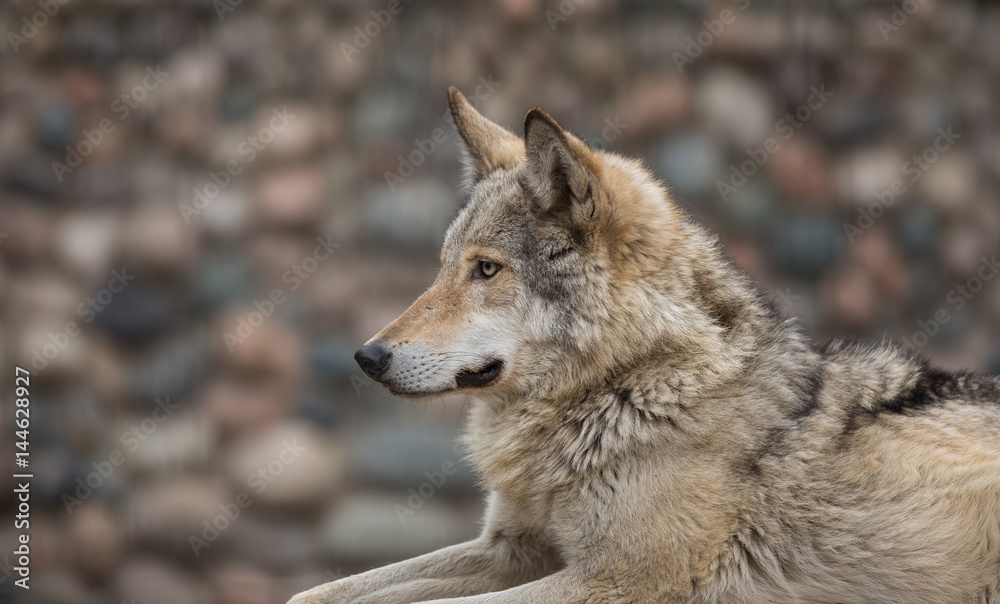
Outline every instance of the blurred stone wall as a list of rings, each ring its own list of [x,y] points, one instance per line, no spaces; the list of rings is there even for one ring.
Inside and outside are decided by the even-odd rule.
[[[1000,119],[1000,7],[986,2],[927,0],[901,2],[736,0],[695,1],[507,0],[498,3],[247,0],[19,0],[0,5],[0,351],[0,371],[31,368],[32,588],[29,598],[0,563],[0,602],[270,604],[312,585],[474,536],[482,500],[454,442],[468,400],[452,396],[417,404],[395,400],[362,378],[351,357],[355,348],[403,310],[434,279],[439,241],[458,201],[456,137],[446,117],[445,87],[456,84],[489,116],[519,132],[525,110],[538,104],[594,146],[645,157],[684,207],[719,232],[733,259],[818,341],[836,334],[905,338],[942,365],[1000,371],[1000,284],[993,259],[1000,250]],[[12,387],[4,386],[0,433],[0,518],[12,517]],[[18,532],[0,523],[0,562],[5,562]]]

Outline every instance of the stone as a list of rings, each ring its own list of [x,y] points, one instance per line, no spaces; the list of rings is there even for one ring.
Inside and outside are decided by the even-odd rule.
[[[181,215],[173,205],[162,203],[148,203],[134,211],[127,221],[122,231],[122,247],[131,267],[144,272],[159,272],[169,275],[177,275],[187,269],[198,254],[195,233],[184,221]]]
[[[260,100],[256,90],[252,86],[238,84],[226,88],[222,93],[222,97],[220,101],[220,108],[221,118],[226,122],[241,122],[252,116]]]
[[[769,157],[765,167],[770,183],[777,189],[793,204],[800,207],[818,207],[831,206],[836,199],[832,166],[824,148],[804,132],[785,141],[781,141],[781,145],[775,153]]]
[[[613,120],[616,116],[629,125],[622,133],[622,137],[627,140],[648,138],[667,127],[676,124],[689,117],[693,98],[693,91],[689,80],[671,73],[660,77],[644,79],[622,91],[615,103],[615,116],[609,116]]]
[[[681,196],[694,196],[707,193],[717,195],[716,184],[719,174],[725,172],[717,145],[702,134],[691,133],[673,136],[659,151],[657,161],[659,169],[670,184],[675,187]]]
[[[118,340],[129,342],[140,342],[161,334],[173,324],[175,317],[175,310],[169,299],[163,294],[137,279],[111,298],[110,302],[97,313],[93,323]]]
[[[289,384],[277,379],[257,380],[242,379],[224,374],[220,377],[216,377],[205,389],[202,403],[214,428],[224,437],[261,430],[290,415],[294,408],[294,393]]]
[[[902,213],[900,217],[899,235],[903,249],[912,255],[920,255],[934,251],[937,246],[940,236],[940,229],[938,225],[940,221],[940,215],[925,204],[909,206],[906,212]]]
[[[750,233],[762,237],[768,236],[779,205],[774,193],[765,184],[762,179],[750,180],[744,185],[729,195],[722,205],[727,221],[726,231]]]
[[[301,334],[290,327],[277,313],[284,305],[276,305],[269,296],[257,300],[258,304],[233,308],[217,321],[212,342],[216,359],[223,367],[245,375],[252,375],[257,379],[275,379],[285,384],[297,382],[302,371],[304,359],[304,345]],[[270,307],[275,307],[269,316],[264,316]]]
[[[145,604],[209,604],[212,600],[207,586],[200,580],[188,572],[156,560],[141,558],[131,560],[122,570],[118,582],[118,601],[135,602]]]
[[[69,26],[61,37],[61,51],[68,57],[73,57],[75,61],[82,63],[89,63],[96,67],[105,69],[113,65],[120,55],[120,37],[117,31],[117,27],[109,14],[97,14],[89,16],[81,16],[71,21]]]
[[[216,454],[216,433],[203,413],[182,409],[173,411],[167,420],[156,424],[155,430],[150,433],[142,432],[144,438],[138,445],[136,440],[129,440],[131,447],[121,448],[127,454],[129,472],[135,475],[146,476],[164,475],[181,470],[203,470],[210,467]],[[148,418],[155,417],[151,411],[144,417],[119,422],[115,434],[122,435],[132,432],[133,428],[144,430],[150,423],[142,424]],[[173,405],[179,402],[172,399],[167,402]]]
[[[272,142],[268,143],[264,154],[267,158],[277,161],[289,161],[309,157],[320,145],[329,133],[330,124],[313,106],[289,104],[278,107],[268,107],[266,111],[260,111],[257,116],[254,131],[270,128],[274,115],[273,109],[277,108],[289,115],[287,122],[282,124],[280,130],[275,130]]]
[[[85,341],[87,337],[82,331],[82,322],[74,319],[64,320],[51,317],[44,320],[32,320],[20,333],[17,357],[19,363],[46,381],[56,382],[81,376],[86,371],[88,350]]]
[[[539,17],[540,9],[540,4],[538,0],[501,0],[500,7],[503,17],[510,23],[515,25],[528,23],[533,21]]]
[[[110,267],[117,232],[121,230],[121,222],[116,216],[108,214],[72,213],[61,217],[56,226],[55,243],[56,253],[61,261],[89,280],[94,280],[104,276]]]
[[[246,491],[257,505],[275,508],[296,509],[315,507],[324,503],[341,481],[344,465],[341,453],[333,448],[330,439],[311,426],[300,422],[283,422],[248,435],[233,443],[224,456],[227,474],[233,489]]]
[[[71,175],[66,177],[66,189],[70,198],[76,199],[89,208],[104,208],[109,207],[116,209],[126,206],[134,199],[132,191],[133,179],[129,166],[120,158],[95,158],[91,161],[87,161]]]
[[[49,257],[54,247],[55,235],[55,221],[39,207],[23,203],[0,206],[0,232],[6,235],[0,245],[0,254],[16,263],[29,263]]]
[[[815,278],[824,273],[834,262],[843,243],[841,225],[830,215],[810,212],[785,216],[778,223],[771,245],[772,262],[793,275],[805,278]]]
[[[388,244],[406,248],[434,249],[439,246],[445,230],[456,209],[455,193],[438,182],[414,176],[397,186],[394,193],[383,183],[369,187],[363,194],[363,228],[368,235],[383,240]]]
[[[33,604],[105,604],[116,601],[113,588],[96,588],[87,585],[76,575],[64,569],[57,569],[47,572],[38,572],[33,568],[30,600],[19,600],[29,602]],[[16,587],[13,580],[6,580],[0,583],[0,602],[18,602],[14,595],[19,595],[23,598],[23,591],[20,587]]]
[[[306,389],[298,399],[297,405],[298,415],[313,424],[324,428],[328,428],[340,424],[344,417],[345,412],[344,405],[341,399],[342,394],[338,395],[331,394],[315,387]],[[339,389],[341,393],[349,391],[349,387]],[[341,384],[349,383],[349,380]]]
[[[895,182],[900,181],[905,177],[903,173],[904,156],[892,146],[870,146],[859,149],[842,158],[838,163],[837,181],[840,194],[854,205],[864,208],[877,201],[876,193],[880,193],[884,198]],[[907,182],[903,184],[909,189],[911,183]],[[900,200],[893,197],[893,205]]]
[[[203,255],[193,268],[190,285],[194,305],[200,311],[207,314],[213,314],[229,306],[246,295],[251,289],[251,268],[246,258],[239,254],[216,252]]]
[[[75,566],[89,584],[104,584],[112,578],[122,560],[124,548],[124,536],[121,529],[122,521],[118,514],[106,505],[96,502],[87,504],[75,510],[72,516],[68,533],[70,549],[73,555]]]
[[[141,485],[133,485],[128,494],[125,511],[126,522],[130,529],[130,540],[159,552],[175,556],[182,560],[205,559],[206,554],[214,554],[226,551],[231,538],[232,526],[219,532],[215,539],[196,555],[189,541],[190,537],[204,538],[207,524],[225,511],[220,507],[235,501],[235,493],[218,477],[199,477],[178,475],[171,477],[161,477]]]
[[[427,474],[445,473],[446,477],[435,490],[454,495],[468,495],[474,493],[475,477],[470,467],[463,462],[465,450],[454,441],[455,434],[441,430],[432,430],[426,425],[381,424],[359,435],[350,457],[351,474],[360,480],[376,485],[402,490],[412,487],[416,488],[428,479]]]
[[[343,336],[333,336],[316,341],[311,347],[308,354],[309,362],[315,372],[322,377],[329,379],[339,379],[358,373],[358,366],[353,356],[359,345],[354,339]]]
[[[299,165],[271,169],[261,174],[257,184],[255,206],[257,218],[266,224],[274,226],[307,225],[317,220],[322,210],[327,193],[321,172],[310,165]]]
[[[75,143],[74,137],[80,133],[77,124],[78,118],[72,108],[64,103],[56,102],[52,103],[46,103],[39,107],[35,120],[35,142],[45,150],[58,152],[62,151],[65,145]]]
[[[963,150],[953,148],[930,156],[938,159],[932,163],[922,159],[927,167],[916,185],[929,202],[940,208],[951,211],[968,211],[974,202],[978,192],[976,170],[973,157]]]
[[[279,597],[278,588],[275,578],[265,571],[251,566],[239,564],[227,564],[212,572],[212,582],[217,604],[272,604],[283,599]]]
[[[824,289],[826,296],[825,304],[829,309],[839,324],[848,326],[858,329],[863,329],[873,324],[879,304],[877,291],[870,273],[862,268],[853,265],[837,271],[826,283]]]
[[[5,195],[9,200],[29,202],[33,206],[51,205],[65,199],[66,187],[71,181],[72,175],[64,175],[65,183],[59,181],[53,168],[51,158],[32,152],[29,145],[17,150],[15,154],[19,159],[11,161],[4,170],[3,187]]]
[[[240,183],[236,183],[222,191],[203,208],[198,216],[198,222],[204,232],[213,237],[224,239],[233,239],[245,232],[250,221],[251,209],[248,199],[249,194]]]
[[[355,128],[355,135],[364,140],[374,140],[390,138],[398,136],[400,132],[405,131],[412,116],[414,109],[407,100],[407,93],[403,91],[388,90],[380,94],[369,93],[355,104],[354,115],[351,121]],[[445,110],[447,106],[441,105],[441,112]],[[355,59],[351,62],[360,62]]]
[[[738,150],[761,146],[768,137],[776,136],[775,123],[778,117],[773,111],[774,103],[770,91],[757,81],[742,73],[730,69],[714,68],[707,73],[703,82],[696,92],[696,102],[707,132],[725,136]]]
[[[460,513],[436,499],[421,500],[418,508],[407,508],[407,494],[404,490],[395,496],[385,495],[356,495],[346,500],[331,512],[324,522],[322,530],[325,547],[329,555],[345,562],[379,564],[408,558],[423,554],[473,538],[478,534],[476,511],[470,510]]]
[[[158,398],[167,398],[182,399],[189,396],[202,377],[208,360],[209,350],[207,339],[200,332],[178,334],[164,340],[160,340],[148,350],[133,356],[129,374],[132,394],[135,399],[146,401],[152,401]]]
[[[194,12],[194,7],[167,6],[148,6],[142,10],[134,11],[123,33],[124,41],[129,56],[152,63],[169,57],[178,49],[191,43],[197,37],[196,24],[200,22],[200,15]],[[125,4],[131,0],[121,0]]]
[[[275,518],[273,514],[258,514],[248,513],[245,518],[241,517],[239,530],[232,533],[233,549],[241,553],[240,559],[271,572],[283,575],[306,567],[322,558],[320,536],[317,529],[319,521],[310,515],[303,518],[298,515],[289,515]]]

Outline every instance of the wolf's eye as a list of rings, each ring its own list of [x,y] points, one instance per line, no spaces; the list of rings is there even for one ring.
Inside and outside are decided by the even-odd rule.
[[[473,276],[474,278],[487,279],[492,278],[501,268],[500,264],[486,260],[480,260],[477,264]]]

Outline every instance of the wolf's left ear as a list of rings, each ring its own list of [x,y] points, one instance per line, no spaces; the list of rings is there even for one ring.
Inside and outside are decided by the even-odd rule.
[[[463,144],[463,166],[465,186],[470,186],[495,170],[510,168],[523,161],[525,154],[524,142],[517,135],[480,114],[456,88],[450,87],[448,91],[450,111]]]
[[[533,194],[536,210],[541,214],[568,218],[572,223],[581,224],[594,216],[595,204],[591,187],[591,178],[583,158],[590,152],[586,144],[562,129],[556,121],[543,110],[536,107],[529,111],[525,119],[525,143],[527,158],[527,180]]]

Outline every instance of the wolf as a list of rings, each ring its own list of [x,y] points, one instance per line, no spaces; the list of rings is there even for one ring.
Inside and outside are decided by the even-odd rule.
[[[589,147],[538,107],[526,113],[523,139],[483,116],[454,88],[448,98],[464,152],[464,203],[445,236],[438,279],[403,314],[364,345],[355,356],[364,371],[397,396],[416,397],[459,391],[474,397],[465,438],[469,458],[489,493],[483,531],[471,541],[314,588],[291,599],[290,604],[465,604],[864,603],[1000,603],[1000,378],[966,372],[946,372],[890,342],[866,344],[839,339],[816,347],[727,260],[715,238],[689,218],[640,162]]]

